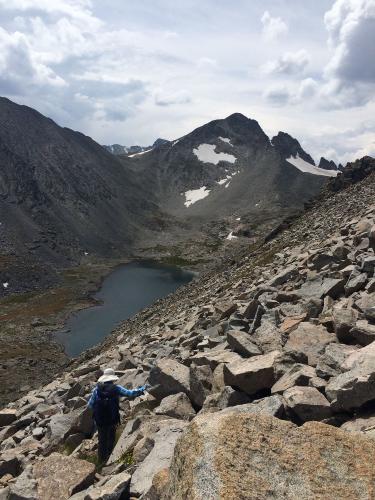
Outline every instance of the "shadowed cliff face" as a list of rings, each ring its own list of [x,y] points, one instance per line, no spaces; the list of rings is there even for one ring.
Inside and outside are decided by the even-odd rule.
[[[49,260],[61,262],[86,251],[104,255],[112,254],[114,247],[125,249],[135,241],[141,227],[147,226],[147,216],[157,209],[137,183],[134,174],[126,169],[119,160],[83,134],[57,126],[54,122],[28,107],[19,106],[2,97],[0,104],[0,215],[3,249],[14,249],[20,254],[31,252]]]

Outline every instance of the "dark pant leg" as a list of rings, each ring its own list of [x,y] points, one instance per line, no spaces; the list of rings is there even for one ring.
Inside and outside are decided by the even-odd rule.
[[[108,428],[107,452],[108,452],[107,458],[106,461],[109,458],[113,450],[115,445],[116,431],[116,426],[113,425]]]
[[[105,461],[107,452],[107,427],[98,426],[98,457],[99,463],[103,463]]]
[[[98,458],[100,463],[105,463],[108,459],[113,450],[115,443],[116,430],[116,426],[107,426],[103,427],[98,427]]]

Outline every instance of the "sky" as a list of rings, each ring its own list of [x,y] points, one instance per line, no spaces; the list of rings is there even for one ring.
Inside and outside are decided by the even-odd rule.
[[[29,105],[62,125],[83,132],[102,144],[149,145],[157,138],[175,139],[209,121],[239,112],[258,121],[266,133],[271,137],[281,130],[292,134],[317,161],[321,156],[345,163],[367,154],[375,155],[375,0],[150,0],[0,0],[0,94],[18,103]]]

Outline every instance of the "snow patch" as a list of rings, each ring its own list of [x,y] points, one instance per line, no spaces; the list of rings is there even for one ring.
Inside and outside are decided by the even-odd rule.
[[[176,145],[180,140],[181,139],[178,139],[172,142],[172,147]]]
[[[337,171],[328,170],[322,169],[311,164],[302,159],[297,152],[297,156],[295,157],[292,156],[285,161],[287,161],[301,171],[305,173],[310,173],[316,175],[332,177],[336,177],[338,173]]]
[[[135,153],[127,156],[130,158],[138,156],[143,155],[153,150],[151,149],[144,151],[137,153]]]
[[[233,235],[233,231],[232,230],[226,238],[227,240],[231,240],[239,238],[237,236]]]
[[[185,195],[185,200],[184,204],[187,208],[188,207],[200,200],[203,199],[209,195],[210,191],[206,186],[204,186],[200,188],[195,190],[189,190],[184,193],[181,193]]]
[[[224,188],[225,187],[226,188],[229,186],[230,182],[234,176],[238,174],[239,172],[240,171],[236,171],[231,174],[229,174],[225,177],[224,178],[217,181],[217,184],[221,185],[225,184]]]
[[[233,146],[230,139],[229,138],[225,138],[220,136],[218,138],[222,141],[231,145],[232,146]]]
[[[7,289],[9,287],[9,283],[7,282],[5,282],[1,285],[3,285],[3,288]]]
[[[230,163],[234,163],[238,159],[234,156],[226,153],[216,153],[215,151],[216,145],[208,144],[200,144],[197,148],[193,149],[193,153],[196,155],[199,160],[205,163],[211,163],[217,165],[221,161],[226,161]]]
[[[241,219],[241,217],[239,217],[235,219],[237,220],[235,221],[240,221]]]

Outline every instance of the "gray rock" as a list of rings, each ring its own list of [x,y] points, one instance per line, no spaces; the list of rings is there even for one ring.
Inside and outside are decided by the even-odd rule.
[[[149,382],[152,387],[149,390],[150,394],[154,396],[156,399],[160,400],[167,396],[181,392],[188,394],[190,393],[190,373],[188,367],[172,359],[166,359],[159,360],[154,368],[150,371]]]
[[[203,405],[202,412],[213,411],[217,411],[231,406],[240,405],[250,402],[250,398],[248,395],[241,391],[236,390],[229,386],[225,386],[220,392],[209,395],[206,399]]]
[[[16,482],[10,485],[9,492],[8,500],[38,500],[37,483],[33,476],[32,466],[27,466],[23,472],[18,476]]]
[[[289,281],[296,279],[299,275],[298,269],[292,266],[285,269],[278,274],[269,281],[269,286],[274,287],[282,285]]]
[[[204,401],[212,389],[213,381],[213,374],[211,368],[207,365],[200,366],[190,365],[190,398],[193,404],[200,408],[203,406]]]
[[[0,477],[1,477],[7,474],[11,474],[14,478],[19,475],[21,471],[21,457],[19,453],[13,449],[8,449],[10,450],[3,451],[0,457]]]
[[[232,413],[246,413],[263,414],[279,418],[283,418],[285,413],[285,406],[283,397],[279,395],[273,395],[268,397],[253,401],[253,402],[230,407],[222,411],[223,416],[224,415]]]
[[[313,298],[323,298],[328,295],[333,298],[338,298],[344,291],[345,279],[327,278],[323,278],[319,277],[311,280],[306,281],[296,293],[301,297],[306,299]]]
[[[238,309],[236,308],[238,307],[236,303],[228,302],[222,302],[220,303],[215,304],[215,310],[218,312],[221,319],[227,318]]]
[[[174,500],[233,499],[272,499],[309,500],[314,498],[367,500],[373,497],[373,480],[375,473],[375,466],[369,458],[375,454],[375,445],[373,441],[360,435],[354,435],[319,422],[310,422],[299,427],[291,423],[265,415],[239,414],[230,409],[231,413],[226,410],[212,414],[199,416],[190,425],[178,442],[170,469],[165,498]]]
[[[270,389],[275,382],[274,366],[281,353],[278,351],[274,351],[264,355],[255,356],[248,359],[238,361],[224,366],[224,380],[226,385],[230,385],[239,389],[250,395],[252,395],[263,389]]]
[[[17,419],[17,410],[12,408],[5,408],[1,410],[0,411],[0,427],[4,427],[9,425],[16,421]]]
[[[290,409],[303,421],[318,420],[322,420],[331,416],[332,412],[329,401],[315,388],[311,387],[293,387],[286,390],[283,395],[286,406]]]
[[[375,265],[375,256],[366,256],[362,261],[361,270],[365,273],[374,273]]]
[[[369,308],[375,307],[375,293],[370,293],[362,292],[359,299],[355,301],[355,306],[362,312]]]
[[[131,479],[130,490],[130,494],[134,496],[140,496],[145,493],[151,488],[154,475],[163,469],[169,467],[173,454],[176,442],[186,427],[187,423],[180,420],[173,420],[163,421],[159,431],[154,436],[154,447],[141,464],[138,466]]]
[[[306,322],[302,322],[295,330],[290,333],[289,338],[285,345],[285,350],[300,351],[304,352],[308,357],[308,364],[311,366],[316,366],[327,345],[336,341],[336,337],[327,331],[327,329],[320,325],[316,325]]]
[[[310,379],[316,376],[316,373],[314,368],[310,366],[301,364],[296,364],[287,372],[272,386],[271,390],[271,394],[282,393],[291,387],[296,386],[307,386]]]
[[[151,451],[154,445],[155,444],[154,439],[149,436],[146,436],[141,439],[137,443],[134,448],[133,453],[133,458],[134,462],[138,464],[138,463],[142,462]]]
[[[370,322],[375,323],[375,307],[373,307],[365,309],[364,314],[366,319]]]
[[[357,348],[353,346],[349,346],[341,344],[332,343],[327,346],[316,367],[316,372],[319,377],[326,379],[339,375],[343,371],[342,366],[346,358],[348,358],[351,354],[357,350]]]
[[[243,359],[239,355],[233,352],[226,350],[209,350],[204,352],[196,354],[190,358],[190,362],[195,364],[198,366],[208,365],[213,371],[220,364],[226,364]]]
[[[70,497],[70,500],[118,500],[125,495],[131,480],[131,476],[126,472],[122,472],[107,479],[102,480],[97,484],[82,492],[76,494]]]
[[[375,325],[370,324],[365,320],[360,320],[356,322],[354,327],[350,330],[350,334],[354,341],[359,344],[363,346],[369,345],[371,343],[375,340]]]
[[[326,393],[327,397],[331,402],[332,407],[336,410],[349,410],[359,408],[364,404],[371,400],[375,399],[375,342],[365,347],[354,352],[348,356],[342,365],[342,369],[347,371],[337,376],[330,379],[326,389]]]
[[[93,483],[95,475],[95,466],[89,462],[69,456],[69,457],[56,453],[52,454],[34,465],[33,474],[37,484],[38,492],[38,500],[66,499],[78,492],[87,488]]]
[[[157,415],[166,415],[178,419],[190,420],[195,416],[195,412],[188,397],[185,393],[181,392],[182,393],[175,394],[168,396],[162,400],[160,404],[153,412]]]
[[[332,317],[334,329],[337,338],[339,342],[344,343],[349,342],[353,340],[352,336],[349,333],[352,327],[354,326],[358,316],[357,312],[351,308],[347,309],[343,309],[333,308]]]
[[[364,289],[366,284],[367,284],[368,279],[367,274],[363,273],[360,274],[355,276],[351,276],[345,286],[345,291],[346,295],[350,295],[360,290]]]
[[[249,357],[262,354],[260,350],[251,340],[250,335],[242,331],[238,330],[231,330],[227,332],[227,341],[232,350],[237,353],[244,357]]]

